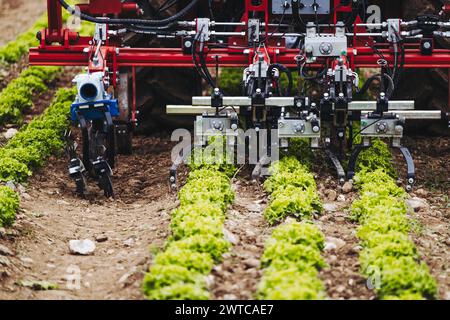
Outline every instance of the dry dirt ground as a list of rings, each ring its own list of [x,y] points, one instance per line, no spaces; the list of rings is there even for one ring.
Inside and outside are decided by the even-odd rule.
[[[2,256],[0,288],[0,299],[142,299],[141,286],[143,275],[151,264],[152,252],[162,248],[169,234],[170,211],[177,206],[176,195],[169,192],[167,184],[167,170],[170,165],[170,150],[172,146],[166,135],[146,137],[136,136],[134,142],[135,154],[131,156],[120,156],[114,178],[117,200],[105,200],[91,181],[92,193],[86,200],[79,199],[73,192],[74,187],[66,173],[67,158],[55,157],[30,180],[23,197],[22,208],[14,227],[3,231],[0,243],[12,251],[12,256]],[[234,245],[221,264],[215,267],[210,277],[213,297],[219,299],[252,299],[261,275],[258,265],[265,241],[272,231],[262,216],[268,197],[258,183],[249,181],[247,173],[242,171],[233,184],[237,194],[235,202],[228,212],[225,225],[227,237]],[[319,166],[313,171],[320,172],[317,177],[319,191],[325,204],[326,211],[314,221],[326,235],[326,241],[336,244],[336,248],[323,252],[328,265],[320,274],[330,299],[375,299],[374,293],[367,289],[365,280],[359,274],[358,253],[360,249],[355,233],[358,226],[348,220],[348,210],[357,195],[355,191],[343,192],[337,185],[330,169],[318,170]],[[425,186],[430,183],[422,173],[417,188],[410,196],[421,198],[425,203],[411,216],[418,222],[413,238],[438,282],[441,298],[449,298],[450,283],[449,278],[449,191],[437,184],[433,190]],[[90,239],[96,241],[97,247],[93,256],[76,256],[69,253],[68,242],[73,239]],[[426,170],[431,162],[450,159],[447,147],[450,141],[448,137],[442,145],[439,159],[423,151],[416,158],[417,171]],[[21,281],[47,281],[58,286],[57,290],[39,291],[22,286]],[[430,139],[416,139],[418,145],[427,145]],[[186,173],[183,169],[180,174],[183,182]],[[81,280],[78,287],[76,279]]]
[[[160,137],[137,137],[134,142],[135,155],[118,157],[120,163],[114,179],[117,197],[115,200],[104,199],[91,180],[91,195],[86,199],[80,199],[74,194],[72,182],[67,178],[66,157],[52,158],[47,167],[36,173],[30,181],[21,206],[21,210],[14,228],[5,232],[0,243],[8,245],[14,251],[14,256],[6,258],[7,271],[3,270],[3,278],[0,285],[0,299],[141,299],[142,295],[140,288],[144,272],[148,269],[152,250],[162,248],[168,233],[169,213],[177,205],[176,196],[170,192],[167,182],[171,145],[160,138]],[[96,242],[96,250],[92,256],[78,256],[70,254],[68,244],[71,239],[90,239]],[[36,291],[20,285],[21,281],[47,281],[58,286],[58,290]]]
[[[26,31],[33,26],[35,22],[46,10],[46,0],[0,0],[0,46],[14,39],[17,35]]]

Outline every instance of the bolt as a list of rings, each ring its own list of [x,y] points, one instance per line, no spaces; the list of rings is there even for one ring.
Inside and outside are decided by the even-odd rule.
[[[176,179],[174,178],[176,177],[172,176],[170,178],[170,182],[173,183],[174,183]]]
[[[318,126],[314,126],[313,125],[312,130],[314,133],[318,133],[320,131],[320,127]]]

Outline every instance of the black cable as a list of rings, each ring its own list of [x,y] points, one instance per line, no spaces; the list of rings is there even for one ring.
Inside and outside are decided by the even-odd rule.
[[[164,4],[160,6],[160,8],[156,11],[159,13],[166,11],[181,1],[179,0],[172,0],[171,4],[170,2],[169,4],[169,0],[166,0]]]
[[[386,73],[382,73],[382,74],[373,75],[366,81],[361,89],[357,89],[357,94],[361,95],[365,94],[370,87],[373,82],[373,81],[377,80],[381,83],[382,79],[381,76],[383,76],[383,78],[387,80],[389,85],[386,91],[386,96],[389,100],[390,99],[395,89],[395,85],[393,80],[391,76]]]
[[[293,83],[293,79],[291,70],[285,66],[281,64],[276,64],[276,63],[270,65],[267,72],[269,74],[267,75],[272,75],[272,73],[275,68],[282,72],[286,74],[288,78],[288,86],[284,94],[286,95],[284,96],[290,96],[292,91]]]
[[[360,135],[361,133],[369,128],[382,120],[383,120],[383,118],[379,118],[381,119],[378,119],[372,123],[363,128],[355,134],[353,135],[352,144],[356,143],[355,142],[356,137]]]
[[[80,18],[83,20],[95,23],[114,25],[139,25],[162,26],[167,25],[177,21],[179,19],[188,13],[200,0],[192,0],[186,7],[174,15],[165,19],[159,20],[132,19],[112,19],[96,18],[91,16],[84,13],[79,13]],[[62,7],[63,7],[73,15],[77,14],[74,8],[70,6],[63,0],[59,0]]]

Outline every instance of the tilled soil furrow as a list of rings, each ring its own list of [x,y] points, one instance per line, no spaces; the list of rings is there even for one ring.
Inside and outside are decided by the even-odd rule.
[[[160,249],[164,244],[169,234],[170,210],[176,206],[176,196],[168,192],[167,184],[163,174],[144,190],[130,182],[127,174],[132,173],[136,179],[146,179],[149,170],[156,172],[166,172],[170,162],[170,144],[160,144],[164,148],[153,155],[151,146],[160,138],[150,137],[136,137],[135,146],[147,151],[144,155],[121,156],[117,171],[123,174],[115,178],[115,186],[119,193],[116,200],[104,199],[96,189],[94,182],[90,181],[93,193],[90,199],[80,199],[75,195],[73,183],[67,175],[67,161],[65,157],[52,159],[46,167],[36,173],[30,180],[29,186],[23,195],[21,210],[14,228],[6,230],[10,234],[7,239],[0,242],[10,248],[13,254],[7,257],[7,265],[3,274],[6,278],[0,279],[0,299],[143,299],[141,287],[143,276],[148,269],[151,257],[151,248]],[[96,247],[93,255],[83,256],[70,254],[69,240],[92,240]],[[44,281],[57,285],[57,289],[45,291],[37,291],[19,284],[24,280],[33,282]]]
[[[226,234],[226,238],[231,242],[233,246],[230,252],[226,254],[222,263],[214,268],[212,275],[213,281],[212,290],[214,299],[222,299],[233,300],[238,299],[243,300],[252,299],[262,273],[259,267],[260,260],[263,250],[265,241],[270,234],[270,230],[263,216],[263,211],[266,205],[267,198],[264,194],[262,187],[258,184],[241,179],[233,184],[236,192],[236,198],[233,206],[228,212],[225,224]]]
[[[326,289],[328,298],[333,299],[373,299],[376,295],[367,288],[365,279],[360,275],[359,262],[358,258],[360,249],[359,242],[355,235],[357,225],[347,220],[347,210],[357,195],[353,192],[341,193],[333,177],[325,179],[326,189],[323,183],[319,183],[318,188],[324,203],[324,212],[318,219],[317,223],[326,237],[325,249],[323,254],[328,266],[320,272],[320,277],[324,282]]]

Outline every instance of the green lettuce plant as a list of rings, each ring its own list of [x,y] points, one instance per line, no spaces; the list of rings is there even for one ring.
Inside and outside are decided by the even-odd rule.
[[[294,300],[323,299],[325,296],[323,284],[318,277],[318,270],[326,266],[321,254],[324,244],[324,236],[316,226],[310,223],[306,222],[289,221],[277,227],[267,241],[263,255],[261,259],[261,264],[264,269],[263,276],[258,286],[256,297],[260,299]]]
[[[14,191],[10,188],[5,186],[0,186],[0,227],[5,226],[11,226],[14,221],[16,214],[16,212],[19,207],[19,195]]]
[[[436,297],[437,293],[436,282],[432,277],[426,264],[419,262],[419,254],[413,242],[409,239],[408,235],[411,230],[411,222],[408,218],[405,200],[406,194],[401,188],[397,186],[387,170],[380,170],[370,171],[361,170],[354,179],[360,190],[360,199],[353,203],[351,218],[361,223],[357,235],[364,247],[360,254],[360,261],[362,273],[367,277],[379,279],[379,285],[375,289],[380,299],[431,299]]]

